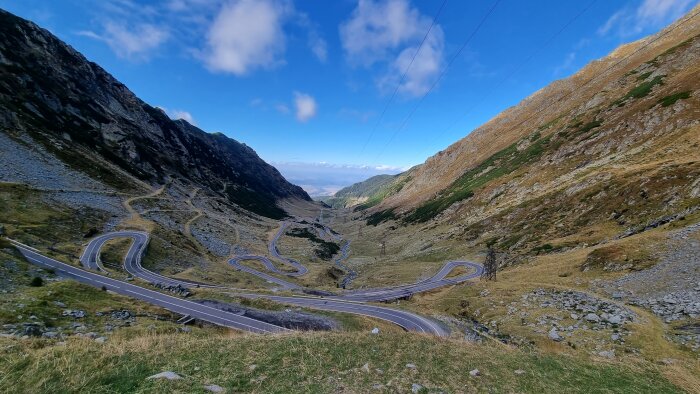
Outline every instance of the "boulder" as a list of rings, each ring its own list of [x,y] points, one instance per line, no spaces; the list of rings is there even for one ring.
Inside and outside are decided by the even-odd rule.
[[[562,340],[563,339],[559,334],[556,328],[554,327],[549,331],[548,336],[551,340],[558,342]]]
[[[585,320],[589,321],[590,322],[596,322],[594,323],[600,322],[600,317],[594,313],[590,313],[585,316]]]

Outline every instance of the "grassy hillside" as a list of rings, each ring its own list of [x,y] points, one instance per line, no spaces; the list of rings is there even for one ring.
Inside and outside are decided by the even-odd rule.
[[[364,204],[371,200],[374,201],[380,201],[386,189],[396,182],[401,175],[377,175],[342,189],[335,193],[332,197],[324,199],[325,202],[334,208],[347,208],[355,206],[359,204]]]
[[[571,242],[554,245],[550,240],[584,235],[595,242],[640,231],[681,217],[700,209],[700,197],[697,180],[700,175],[700,128],[697,124],[700,84],[697,74],[700,61],[700,21],[689,21],[681,31],[664,37],[662,45],[644,47],[656,37],[633,45],[634,62],[624,63],[605,74],[591,74],[593,68],[620,58],[618,54],[585,68],[566,82],[567,89],[600,76],[602,87],[594,92],[587,86],[575,95],[565,94],[562,80],[541,91],[517,107],[520,113],[509,118],[512,128],[489,126],[450,148],[450,157],[475,150],[477,137],[481,143],[493,142],[477,149],[479,161],[442,163],[450,168],[436,168],[445,155],[441,153],[413,171],[396,192],[376,195],[358,207],[367,210],[368,224],[376,224],[392,219],[404,225],[415,225],[419,231],[445,225],[450,236],[474,244],[496,243],[500,248],[520,253],[541,253],[557,247],[576,247]],[[567,105],[557,110],[546,106],[531,108],[544,95],[565,95]],[[456,176],[444,187],[432,193],[424,173],[428,167],[432,168],[431,181]],[[420,190],[420,200],[405,198]],[[419,180],[423,188],[416,189]]]
[[[281,393],[330,392],[362,393],[372,391],[409,392],[415,387],[417,392],[563,392],[571,393],[616,392],[680,393],[663,375],[658,366],[643,364],[598,363],[582,358],[520,351],[486,344],[474,345],[411,334],[352,334],[322,334],[271,336],[176,334],[114,339],[102,345],[74,339],[62,346],[39,341],[10,342],[1,338],[0,391],[11,391],[17,387],[43,392],[103,391],[116,392],[202,392],[205,385],[217,384],[233,392],[277,392]],[[175,381],[149,380],[145,378],[164,371],[173,371],[183,378]],[[468,373],[477,368],[481,375],[473,377]]]

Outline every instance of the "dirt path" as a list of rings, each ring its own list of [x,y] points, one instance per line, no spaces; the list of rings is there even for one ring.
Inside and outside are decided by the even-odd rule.
[[[133,208],[131,204],[137,200],[156,197],[162,194],[165,190],[167,184],[164,184],[159,188],[152,191],[152,192],[145,195],[131,197],[123,201],[123,205],[129,213],[129,218],[124,221],[124,225],[143,229],[149,231],[152,229],[153,223],[150,221],[143,218],[137,210]]]
[[[193,204],[192,201],[200,190],[200,188],[195,188],[193,191],[185,201],[192,211],[197,213],[184,224],[184,233],[188,239],[190,239],[200,252],[208,256],[208,252],[206,249],[194,236],[191,231],[191,225],[197,220],[205,215],[204,211]]]

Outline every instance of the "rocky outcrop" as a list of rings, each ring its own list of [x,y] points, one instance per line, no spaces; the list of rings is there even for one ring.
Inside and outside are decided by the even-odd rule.
[[[16,138],[27,134],[69,165],[118,189],[124,189],[144,181],[150,184],[160,184],[173,179],[179,179],[224,195],[231,201],[249,210],[268,217],[280,217],[284,214],[275,204],[277,200],[285,198],[311,199],[300,187],[291,184],[274,168],[259,158],[253,149],[219,133],[209,134],[182,120],[172,121],[163,111],[144,102],[98,65],[90,61],[47,31],[29,22],[0,9],[0,131]]]

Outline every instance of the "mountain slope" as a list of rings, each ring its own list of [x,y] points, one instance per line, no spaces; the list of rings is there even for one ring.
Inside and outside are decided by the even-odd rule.
[[[392,184],[396,179],[398,175],[376,175],[364,181],[356,183],[341,189],[332,196],[324,201],[325,202],[335,208],[343,208],[350,207],[365,203],[374,196],[378,195],[384,190],[386,186]]]
[[[311,199],[300,187],[290,184],[277,170],[260,159],[252,149],[220,134],[208,134],[182,120],[173,121],[161,110],[146,104],[99,66],[91,62],[47,31],[30,22],[0,10],[0,127],[4,133],[15,137],[26,134],[72,166],[121,190],[130,188],[142,181],[152,185],[174,180],[182,180],[226,195],[230,201],[264,216],[279,218],[285,213],[275,205],[277,200],[286,198]]]
[[[655,35],[621,47],[603,59],[593,62],[569,78],[555,82],[502,113],[464,138],[405,174],[409,180],[395,193],[388,195],[378,206],[371,209],[371,222],[399,217],[402,222],[434,228],[444,236],[475,242],[496,242],[504,249],[535,250],[545,244],[557,246],[576,245],[581,238],[594,242],[642,230],[647,226],[681,217],[698,209],[700,202],[700,102],[698,95],[700,77],[700,7],[696,7],[687,16]]]

